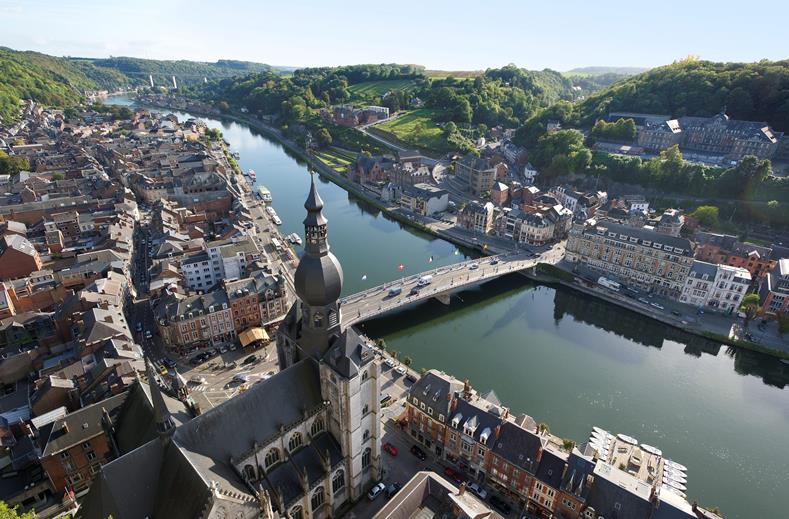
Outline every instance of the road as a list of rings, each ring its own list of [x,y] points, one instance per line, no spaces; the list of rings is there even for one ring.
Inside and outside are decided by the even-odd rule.
[[[537,255],[527,251],[518,251],[476,260],[471,260],[439,268],[393,281],[344,298],[341,302],[343,313],[343,323],[347,326],[432,297],[444,296],[452,292],[508,274],[533,267],[539,262],[556,264],[563,258],[563,244],[558,244]],[[420,278],[427,275],[432,276],[432,280],[428,283],[420,282]]]

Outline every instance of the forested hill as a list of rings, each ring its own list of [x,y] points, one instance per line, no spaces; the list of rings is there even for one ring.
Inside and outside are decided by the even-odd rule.
[[[244,61],[228,60],[220,60],[214,63],[182,60],[152,60],[128,57],[112,57],[105,59],[85,59],[73,58],[73,62],[86,62],[101,68],[115,70],[127,77],[135,84],[147,84],[149,80],[149,75],[153,77],[155,84],[169,86],[174,74],[180,84],[187,85],[201,83],[203,78],[212,79],[250,74],[273,70],[271,66],[264,64]]]
[[[656,68],[620,81],[591,95],[577,106],[582,124],[590,125],[611,111],[626,111],[665,114],[677,117],[686,115],[709,116],[719,113],[724,106],[731,117],[745,120],[766,121],[776,130],[789,132],[789,60],[748,63],[718,63],[689,58],[666,66]]]
[[[5,121],[12,120],[17,116],[19,103],[23,99],[32,99],[43,104],[62,107],[72,105],[78,102],[83,91],[100,88],[115,88],[128,84],[128,79],[117,71],[94,66],[89,63],[75,63],[68,59],[55,57],[33,52],[19,52],[0,47],[0,120]]]

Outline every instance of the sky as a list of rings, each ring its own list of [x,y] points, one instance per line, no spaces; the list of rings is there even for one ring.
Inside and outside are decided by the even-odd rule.
[[[773,2],[765,9],[735,0],[653,0],[646,2],[611,0],[484,0],[480,1],[412,0],[367,1],[297,0],[130,0],[0,0],[0,46],[61,56],[103,57],[116,56],[207,61],[234,59],[288,66],[328,66],[364,63],[412,63],[440,70],[479,70],[513,63],[527,69],[551,68],[562,71],[585,66],[627,66],[654,67],[691,55],[714,61],[749,61],[789,58],[789,1]]]

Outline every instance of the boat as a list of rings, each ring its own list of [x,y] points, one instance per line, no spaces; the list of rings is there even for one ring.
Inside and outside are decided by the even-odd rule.
[[[302,240],[300,236],[296,233],[292,233],[286,237],[291,243],[299,245],[302,245]]]
[[[254,170],[253,169],[249,169],[247,175],[253,180],[257,179],[256,178],[256,174]]]
[[[664,480],[671,481],[673,481],[684,484],[687,484],[687,478],[679,474],[675,473],[665,473],[664,471]]]
[[[663,482],[663,486],[668,486],[672,488],[683,492],[687,490],[687,487],[683,484],[673,480],[667,480],[664,478]]]
[[[282,220],[277,216],[275,215],[276,216],[272,216],[272,218],[273,222],[277,225],[281,225],[282,224]]]
[[[633,445],[638,445],[638,441],[634,438],[625,434],[621,433],[617,435],[617,438],[626,443]]]
[[[259,186],[257,191],[261,200],[264,202],[268,203],[272,202],[272,198],[270,190],[269,190],[264,186]]]
[[[662,451],[659,449],[655,447],[645,444],[641,444],[641,448],[648,453],[652,454],[656,456],[662,456]]]
[[[668,459],[664,461],[664,464],[671,468],[673,470],[683,472],[687,472],[687,468],[683,465]]]
[[[231,155],[235,160],[239,160],[240,158],[240,154],[236,151],[235,151],[231,153]]]

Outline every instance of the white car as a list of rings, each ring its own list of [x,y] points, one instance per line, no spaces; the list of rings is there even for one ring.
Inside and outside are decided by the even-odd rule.
[[[483,501],[487,498],[487,492],[475,483],[469,483],[467,488]]]
[[[473,263],[469,265],[469,269],[471,270],[475,270],[479,268],[479,264],[477,263]]]
[[[398,366],[395,370],[398,374],[403,375],[407,374],[406,373],[406,369],[402,366]]]
[[[394,368],[395,364],[394,360],[390,358],[385,359],[385,363],[388,367],[393,368]]]
[[[375,485],[368,493],[368,499],[371,501],[375,500],[378,496],[384,492],[386,485],[382,482]]]
[[[191,377],[190,382],[196,385],[201,385],[206,383],[206,381],[205,377],[197,375],[195,375]]]

